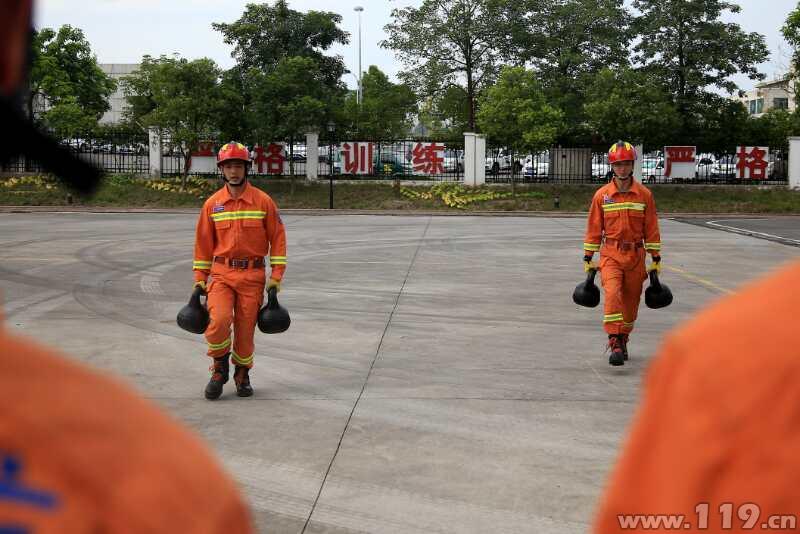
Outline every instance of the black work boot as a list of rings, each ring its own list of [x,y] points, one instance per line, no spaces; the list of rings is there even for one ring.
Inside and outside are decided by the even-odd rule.
[[[212,376],[205,389],[205,398],[211,400],[219,399],[223,389],[223,385],[229,380],[229,352],[223,356],[214,359],[214,362],[210,370],[212,371]]]
[[[613,366],[620,366],[624,365],[625,357],[623,350],[623,344],[621,335],[611,334],[609,336],[608,348],[610,351],[609,360],[609,364]]]
[[[234,378],[237,390],[237,395],[240,397],[248,397],[253,395],[253,390],[250,383],[249,376],[249,368],[237,365],[235,369]]]
[[[624,361],[628,361],[629,357],[628,354],[627,345],[629,338],[629,334],[625,333],[624,333],[622,334],[621,335],[621,340],[623,353],[624,357]]]

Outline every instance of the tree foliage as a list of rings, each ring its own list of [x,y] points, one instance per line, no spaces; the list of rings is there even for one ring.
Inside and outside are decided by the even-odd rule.
[[[718,88],[732,94],[737,88],[731,77],[739,72],[754,80],[761,80],[765,76],[757,71],[757,65],[767,59],[768,51],[764,37],[757,33],[746,33],[738,24],[721,22],[720,17],[726,10],[737,14],[741,9],[737,4],[721,0],[634,0],[633,5],[640,13],[633,26],[635,32],[641,39],[635,48],[637,62],[651,74],[666,83],[672,95],[683,122],[680,134],[688,134],[697,126],[697,116],[710,110],[705,104],[713,100],[708,97],[710,88]]]
[[[423,98],[441,96],[449,87],[463,87],[466,96],[467,124],[471,130],[475,127],[476,102],[483,89],[495,81],[500,66],[497,35],[500,30],[495,9],[491,0],[424,0],[419,8],[413,7],[393,9],[392,14],[393,21],[384,28],[389,37],[381,43],[382,47],[393,50],[407,70],[399,77]]]
[[[108,98],[116,88],[116,82],[101,70],[88,42],[80,29],[65,24],[56,31],[50,28],[32,31],[32,58],[27,105],[28,114],[36,121],[64,136],[71,136],[96,125],[101,116],[109,109]],[[42,106],[37,111],[37,103]]]
[[[663,85],[647,73],[627,68],[617,70],[605,69],[597,74],[588,89],[584,109],[589,124],[593,133],[599,137],[603,144],[609,144],[621,139],[663,146],[667,143],[675,142],[674,132],[680,127],[680,118],[669,94]]]
[[[358,105],[356,94],[351,92],[345,100],[343,117],[341,119],[345,131],[364,139],[394,139],[408,137],[412,124],[412,118],[417,111],[416,95],[406,84],[395,84],[377,67],[372,65],[362,77],[363,95],[361,105]]]
[[[233,56],[242,72],[247,72],[255,68],[267,73],[276,69],[282,60],[297,56],[313,59],[325,81],[331,87],[337,87],[345,70],[343,59],[338,56],[327,56],[322,53],[335,44],[347,45],[349,41],[349,34],[338,27],[343,17],[335,13],[310,10],[305,13],[290,9],[286,0],[277,0],[274,5],[265,4],[247,4],[243,15],[234,23],[213,23],[212,27],[223,34],[225,43],[234,46]]]
[[[212,59],[204,58],[190,61],[176,56],[172,57],[162,56],[158,59],[144,55],[139,71],[124,79],[123,88],[130,106],[127,112],[129,119],[145,126],[158,127],[167,135],[171,149],[184,157],[184,177],[186,176],[191,155],[205,137],[214,135],[217,127],[217,120],[230,104],[223,99],[220,84],[221,71]]]
[[[548,103],[534,73],[521,67],[505,67],[502,71],[496,84],[488,89],[482,100],[477,119],[482,131],[486,133],[494,142],[514,149],[519,152],[533,152],[542,150],[550,146],[555,140],[563,127],[563,112]]]

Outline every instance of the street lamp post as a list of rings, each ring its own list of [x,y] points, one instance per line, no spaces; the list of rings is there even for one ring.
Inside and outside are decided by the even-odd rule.
[[[361,55],[361,14],[365,9],[361,6],[357,6],[353,9],[358,13],[358,84],[357,103],[359,107],[363,100],[362,74]]]
[[[329,135],[328,141],[329,147],[329,209],[334,209],[333,181],[334,164],[333,159],[333,140],[335,128],[335,124],[332,120],[327,123],[327,127]]]

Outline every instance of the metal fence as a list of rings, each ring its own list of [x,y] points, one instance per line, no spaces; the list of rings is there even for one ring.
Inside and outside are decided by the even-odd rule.
[[[345,141],[322,139],[318,146],[318,177],[332,177],[336,180],[390,180],[463,181],[464,140],[435,141],[423,140],[375,140]],[[264,145],[244,143],[250,153],[252,175],[277,178],[306,176],[308,152],[306,142],[289,141],[273,141]],[[225,142],[218,140],[204,141],[189,161],[189,174],[198,175],[219,174],[213,156]],[[165,137],[162,141],[162,174],[176,175],[183,173],[185,162],[185,151],[179,146],[173,144]]]
[[[60,144],[82,159],[110,173],[122,173],[141,174],[149,172],[149,150],[147,134],[127,131],[106,131],[101,134],[89,133],[73,137],[57,139]],[[36,160],[19,157],[15,157],[0,164],[0,172],[13,173],[39,173],[44,171]]]
[[[694,163],[682,166],[680,170],[666,169],[664,153],[657,151],[642,154],[642,175],[636,177],[649,184],[717,184],[740,185],[788,185],[788,151],[787,147],[769,148],[761,163],[746,155],[741,158],[735,147],[723,152],[706,152],[698,148]],[[507,149],[495,148],[487,150],[485,169],[487,183],[534,183],[579,184],[606,183],[611,177],[611,170],[606,151],[589,148],[555,148],[535,154],[515,154]],[[747,167],[755,174],[753,178],[742,178],[749,175]]]
[[[341,140],[324,133],[318,147],[318,176],[342,180],[399,180],[459,182],[464,178],[464,138],[449,140],[408,139],[400,140]],[[679,173],[670,167],[661,151],[643,153],[641,181],[650,184],[788,185],[788,147],[770,147],[760,160],[749,154],[740,154],[738,147],[732,146],[728,150],[712,152],[698,147],[694,163],[683,164]],[[558,147],[532,154],[519,154],[501,147],[488,148],[485,157],[486,183],[529,183],[586,184],[607,182],[611,171],[605,147],[562,148]],[[104,130],[59,140],[61,144],[83,159],[110,173],[148,174],[150,170],[150,151],[148,133],[125,130]],[[300,141],[291,139],[264,144],[247,144],[251,157],[253,175],[280,178],[306,176],[308,148],[304,138]],[[214,155],[225,142],[212,135],[205,136],[189,160],[189,175],[219,175]],[[186,161],[184,148],[163,136],[161,168],[163,175],[181,175]],[[44,171],[35,160],[18,157],[0,163],[0,173],[38,173]],[[743,178],[746,170],[756,173],[753,178]]]
[[[403,180],[414,181],[455,182],[462,181],[464,176],[464,139],[448,140],[407,140],[346,141],[340,142],[327,140],[319,149],[320,166],[318,175],[329,177],[332,173],[335,180]]]

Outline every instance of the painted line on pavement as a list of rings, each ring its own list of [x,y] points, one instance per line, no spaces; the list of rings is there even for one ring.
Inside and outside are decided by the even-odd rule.
[[[707,225],[733,232],[742,235],[756,237],[760,237],[772,240],[777,240],[783,242],[788,242],[800,246],[800,240],[791,239],[785,237],[767,233],[754,231],[718,223],[721,222],[728,221],[725,219],[720,220],[710,221],[705,222]],[[748,219],[751,220],[761,220],[759,219]]]
[[[720,286],[710,281],[694,275],[685,270],[676,267],[666,266],[667,270],[677,273],[689,280],[693,281],[706,287],[725,294],[732,294],[735,292]]]

